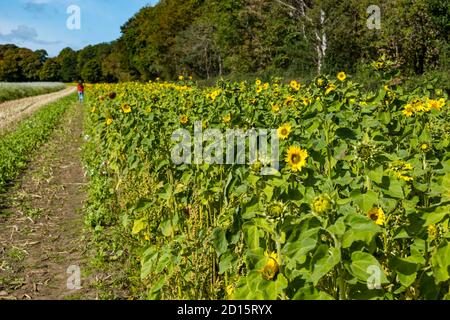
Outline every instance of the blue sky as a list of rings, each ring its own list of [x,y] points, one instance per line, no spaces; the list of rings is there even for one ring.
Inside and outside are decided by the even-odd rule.
[[[80,49],[90,44],[95,44],[103,42],[109,42],[116,39],[120,36],[120,27],[141,8],[147,5],[154,5],[158,0],[0,0],[0,44],[11,43],[32,49],[46,49],[50,56],[56,56],[64,47],[71,47],[76,50]],[[81,28],[77,30],[70,30],[67,26],[67,21],[71,16],[66,10],[73,5],[79,6],[81,16]]]

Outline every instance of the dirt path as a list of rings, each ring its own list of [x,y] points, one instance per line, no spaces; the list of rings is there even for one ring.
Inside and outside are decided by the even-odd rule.
[[[65,114],[60,126],[53,134],[48,143],[38,150],[28,169],[9,193],[0,197],[0,299],[97,299],[89,284],[85,255],[86,246],[83,237],[83,220],[81,211],[85,197],[83,189],[86,182],[80,159],[83,129],[83,114],[81,105],[74,103]],[[77,271],[81,270],[81,290],[74,289],[78,284]]]
[[[17,122],[30,115],[43,106],[75,92],[76,91],[76,87],[70,87],[63,90],[56,92],[48,94],[10,101],[0,104],[0,129],[4,129],[12,124]]]

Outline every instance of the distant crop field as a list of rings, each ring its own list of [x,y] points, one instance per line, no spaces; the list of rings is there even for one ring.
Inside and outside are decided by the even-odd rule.
[[[33,96],[54,92],[64,89],[65,87],[64,83],[54,82],[41,82],[19,83],[12,83],[0,82],[0,103],[3,102]]]

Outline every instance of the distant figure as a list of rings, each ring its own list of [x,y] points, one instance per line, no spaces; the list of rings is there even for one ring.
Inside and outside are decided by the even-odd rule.
[[[85,101],[84,100],[84,86],[81,81],[79,81],[77,87],[78,95],[80,103],[81,102]]]

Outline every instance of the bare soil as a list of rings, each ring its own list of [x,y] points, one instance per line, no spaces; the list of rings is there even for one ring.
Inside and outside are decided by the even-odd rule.
[[[22,299],[45,300],[78,299],[97,299],[98,295],[92,287],[94,275],[89,275],[86,240],[84,236],[82,210],[85,199],[84,187],[86,182],[80,158],[83,135],[83,106],[75,102],[65,114],[60,126],[45,145],[37,151],[29,167],[7,194],[0,195],[0,299]],[[50,100],[74,92],[72,87],[45,99],[46,103]],[[76,272],[79,268],[81,272],[81,289],[76,288]],[[34,104],[34,108],[43,101]],[[43,99],[37,97],[29,99]]]

